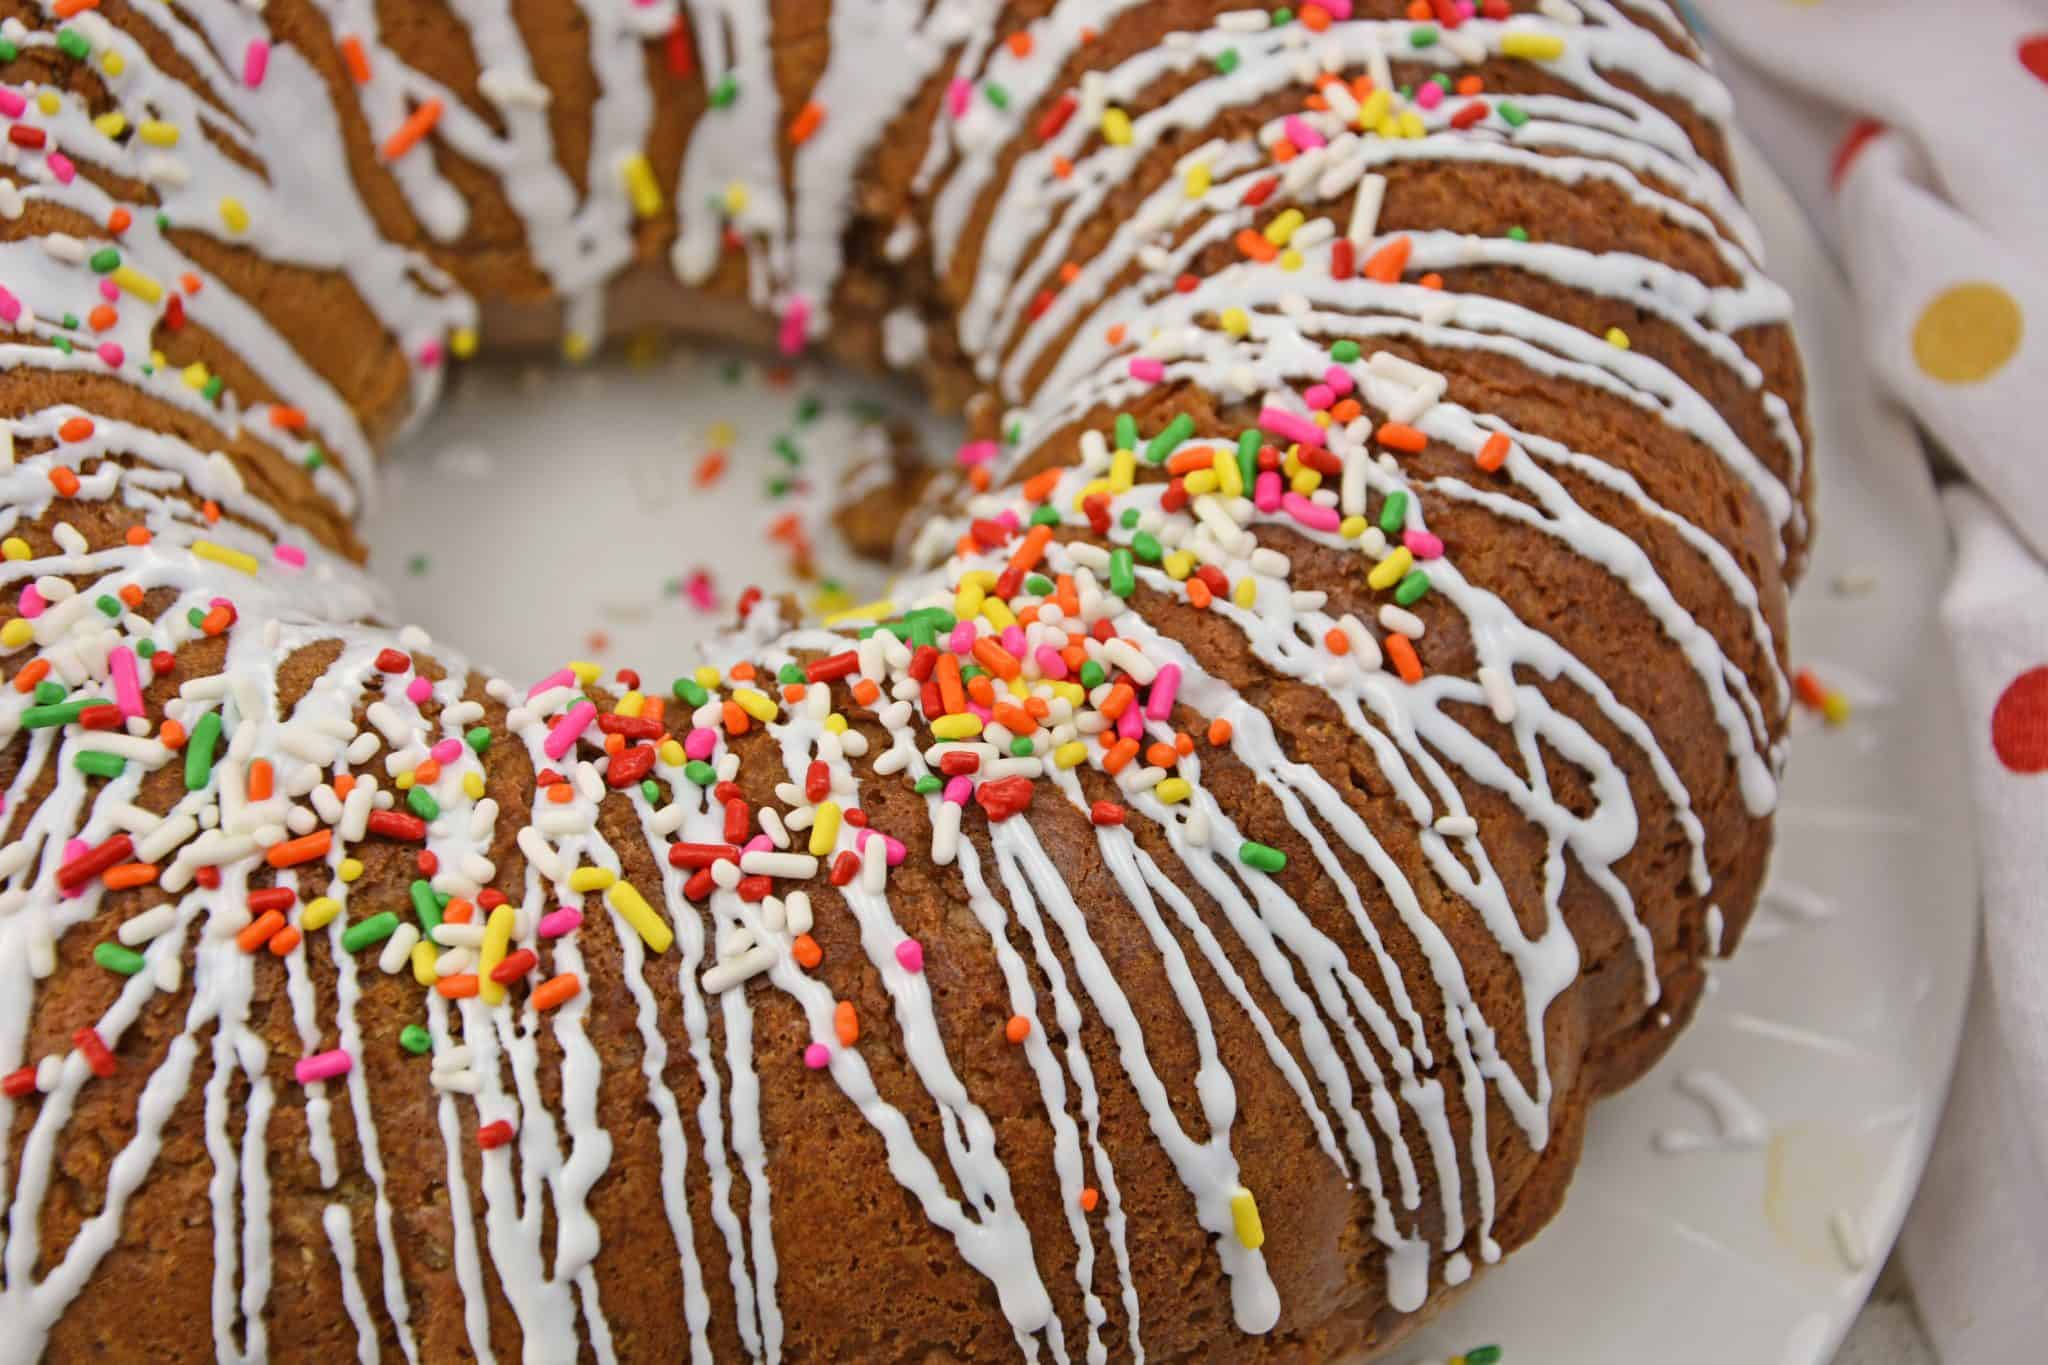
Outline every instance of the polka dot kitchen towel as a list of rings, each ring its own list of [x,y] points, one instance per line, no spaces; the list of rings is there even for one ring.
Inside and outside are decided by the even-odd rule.
[[[1943,495],[1958,552],[1943,611],[1965,709],[1983,874],[1985,946],[1950,1107],[1901,1245],[1920,1314],[1946,1365],[2048,1358],[2048,910],[2048,422],[2048,90],[2048,0],[1701,0],[1695,7],[1764,150],[1832,241],[1858,301],[1871,370],[1967,478]]]

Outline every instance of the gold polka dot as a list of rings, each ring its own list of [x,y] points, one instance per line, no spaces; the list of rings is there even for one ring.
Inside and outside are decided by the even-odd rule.
[[[1950,384],[1972,384],[1984,381],[2001,369],[2019,350],[2025,325],[2019,305],[2007,291],[1991,283],[1973,282],[1949,288],[1926,307],[1915,324],[1912,340],[1914,358],[1920,369],[1933,379]]]

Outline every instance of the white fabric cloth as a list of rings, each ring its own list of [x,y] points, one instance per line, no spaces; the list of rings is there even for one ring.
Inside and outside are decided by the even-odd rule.
[[[1958,553],[1943,611],[1963,704],[1982,873],[1985,945],[1956,1079],[1932,1161],[1902,1238],[1902,1254],[1921,1318],[1945,1365],[2042,1358],[2048,1321],[2048,567],[2048,441],[2040,420],[2048,399],[2048,0],[1702,0],[1694,14],[1705,21],[1748,128],[1833,244],[1857,299],[1874,376],[1974,484],[1944,495]]]

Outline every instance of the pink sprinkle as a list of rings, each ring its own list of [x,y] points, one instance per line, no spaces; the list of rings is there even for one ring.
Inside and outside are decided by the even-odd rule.
[[[804,1063],[811,1070],[822,1070],[830,1065],[830,1050],[823,1044],[814,1042],[806,1047],[803,1054]]]
[[[32,582],[24,585],[19,597],[19,609],[22,617],[32,620],[37,619],[44,612],[46,605],[45,600]]]
[[[948,646],[952,653],[965,657],[971,650],[976,637],[976,630],[972,621],[959,621],[948,635]]]
[[[686,590],[695,605],[701,610],[709,612],[716,609],[717,600],[710,576],[705,572],[700,570],[691,577],[686,586]]]
[[[1345,395],[1350,393],[1354,386],[1350,373],[1340,365],[1333,364],[1324,370],[1323,381],[1336,395]]]
[[[303,567],[307,561],[306,553],[301,547],[283,543],[279,543],[274,546],[274,557],[284,563],[297,567]]]
[[[1334,20],[1350,20],[1354,14],[1353,0],[1316,0],[1317,5],[1324,9]]]
[[[943,797],[947,801],[964,806],[972,794],[973,784],[965,775],[952,777],[944,787]],[[67,853],[67,861],[74,855]]]
[[[757,833],[742,846],[742,854],[763,851],[773,851],[772,841],[766,833]]]
[[[442,346],[438,340],[429,339],[419,347],[418,358],[421,367],[430,369],[438,367],[443,358]]]
[[[125,350],[117,343],[109,341],[99,344],[95,349],[100,359],[110,367],[117,368],[125,361]]]
[[[924,964],[924,953],[920,943],[913,939],[906,939],[896,944],[895,953],[896,959],[905,970],[913,973],[921,972]]]
[[[1021,524],[1020,520],[1014,508],[1006,508],[995,519],[1013,532],[1018,530]]]
[[[9,88],[0,88],[0,114],[10,118],[18,118],[26,111],[27,105],[26,99],[19,91]]]
[[[992,713],[989,708],[982,706],[979,702],[970,701],[968,705],[968,711],[987,723],[992,719]]]
[[[684,746],[687,757],[694,760],[707,761],[715,751],[717,740],[717,731],[707,727],[696,727],[685,737]]]
[[[66,842],[62,861],[66,863],[74,861],[89,851],[92,846],[82,839],[74,837]],[[74,899],[82,896],[92,883],[87,881],[59,894],[65,899]]]
[[[856,850],[863,850],[866,842],[871,838],[878,837],[885,843],[885,860],[890,867],[900,866],[907,857],[907,847],[899,841],[886,833],[870,828],[863,828],[856,840]]]
[[[448,737],[434,745],[430,751],[432,758],[444,766],[455,761],[463,751],[463,742],[453,737]]]
[[[543,746],[545,754],[551,761],[559,761],[572,750],[579,737],[595,718],[597,713],[595,705],[586,699],[579,701],[566,713],[555,722]]]
[[[1131,377],[1145,383],[1157,383],[1164,378],[1164,366],[1161,360],[1152,357],[1132,356],[1128,366]]]
[[[971,99],[972,86],[965,78],[954,77],[948,84],[947,93],[947,105],[950,116],[957,119],[965,115]]]
[[[1177,695],[1181,672],[1177,665],[1169,663],[1161,666],[1149,691],[1144,711],[1148,718],[1160,721],[1168,720]]]
[[[1425,81],[1418,87],[1415,97],[1416,103],[1426,110],[1433,110],[1441,104],[1444,97],[1443,88],[1433,81]]]
[[[1066,678],[1068,671],[1065,661],[1058,651],[1047,645],[1042,645],[1036,650],[1035,657],[1044,678],[1056,681]]]
[[[969,466],[993,461],[998,452],[996,441],[983,439],[964,443],[956,450],[956,462],[964,466]]]
[[[541,917],[536,928],[542,938],[558,938],[573,932],[580,927],[583,917],[579,908],[564,906]]]
[[[1289,115],[1282,121],[1287,139],[1300,151],[1305,151],[1325,147],[1326,139],[1297,115]]]
[[[1014,656],[1022,656],[1026,651],[1026,634],[1021,626],[1013,624],[1004,628],[1000,636],[1000,642],[1005,650]]]
[[[1282,486],[1278,471],[1268,470],[1257,474],[1254,489],[1254,504],[1259,511],[1271,513],[1281,506]]]
[[[1128,705],[1119,715],[1116,722],[1119,736],[1128,739],[1138,739],[1142,737],[1144,716],[1140,708],[1135,705]]]
[[[120,297],[120,290],[111,277],[100,279],[97,287],[98,291],[103,299],[110,303],[118,302]]]
[[[261,38],[251,39],[245,50],[243,66],[243,78],[248,87],[255,88],[261,85],[265,77],[270,49],[267,41]]]
[[[59,182],[68,185],[75,179],[75,167],[69,158],[60,152],[52,151],[46,156],[46,163]]]
[[[807,300],[801,295],[794,295],[790,299],[782,317],[778,335],[778,348],[784,356],[794,356],[801,353],[806,343],[809,312]]]
[[[1417,560],[1426,560],[1440,558],[1444,552],[1443,540],[1433,534],[1417,528],[1403,531],[1402,542]]]
[[[1337,531],[1341,524],[1341,519],[1336,509],[1320,505],[1289,490],[1282,496],[1281,504],[1284,511],[1302,524],[1312,529],[1333,532]]]
[[[139,681],[136,657],[128,647],[120,646],[109,653],[109,670],[114,689],[116,706],[123,717],[141,716],[145,711]]]
[[[1310,386],[1303,393],[1304,400],[1312,410],[1323,411],[1332,406],[1337,396],[1330,386],[1318,383]]]
[[[424,705],[432,696],[432,685],[424,676],[416,675],[406,685],[406,696],[416,705]]]
[[[559,686],[574,686],[576,682],[575,674],[571,670],[564,668],[540,680],[530,687],[526,697],[530,700],[541,693]]]
[[[1312,422],[1278,408],[1266,407],[1261,410],[1258,422],[1260,429],[1285,440],[1319,448],[1325,443],[1322,429]]]
[[[12,324],[20,317],[21,305],[17,297],[4,286],[0,286],[0,319]]]
[[[301,1058],[295,1065],[295,1076],[302,1085],[336,1078],[348,1073],[352,1066],[352,1056],[347,1050],[338,1048]]]

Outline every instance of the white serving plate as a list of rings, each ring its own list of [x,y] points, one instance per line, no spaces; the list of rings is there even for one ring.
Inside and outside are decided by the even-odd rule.
[[[1637,1087],[1600,1108],[1566,1210],[1533,1246],[1486,1276],[1400,1358],[1430,1359],[1497,1342],[1515,1365],[1822,1365],[1866,1296],[1920,1177],[1952,1068],[1976,936],[1976,888],[1946,656],[1934,613],[1950,550],[1912,428],[1877,400],[1864,369],[1852,310],[1836,270],[1782,185],[1751,155],[1743,175],[1778,277],[1795,295],[1814,408],[1820,483],[1818,554],[1794,610],[1793,654],[1858,703],[1846,727],[1801,724],[1792,754],[1771,891],[1739,959],[1716,972],[1714,991],[1668,1059]],[[846,403],[868,387],[843,376],[811,374],[777,387],[751,361],[728,383],[725,360],[698,352],[635,368],[478,372],[393,462],[370,534],[374,564],[392,587],[400,612],[518,680],[540,677],[574,656],[634,666],[659,683],[695,662],[691,647],[718,619],[664,585],[711,565],[723,605],[746,583],[803,591],[765,530],[788,511],[816,521],[816,495],[771,502],[760,489],[787,464],[772,451],[775,436],[792,434],[820,485],[858,438]],[[702,490],[692,476],[718,422],[734,427],[726,476]],[[820,559],[859,598],[882,584],[821,537]],[[794,402],[804,392],[825,398],[825,415],[799,426]],[[934,449],[950,452],[957,428],[925,421]],[[1852,595],[1834,585],[1875,575],[1875,586]],[[899,413],[916,413],[914,398],[882,394]],[[583,633],[593,619],[608,638],[598,648]]]

